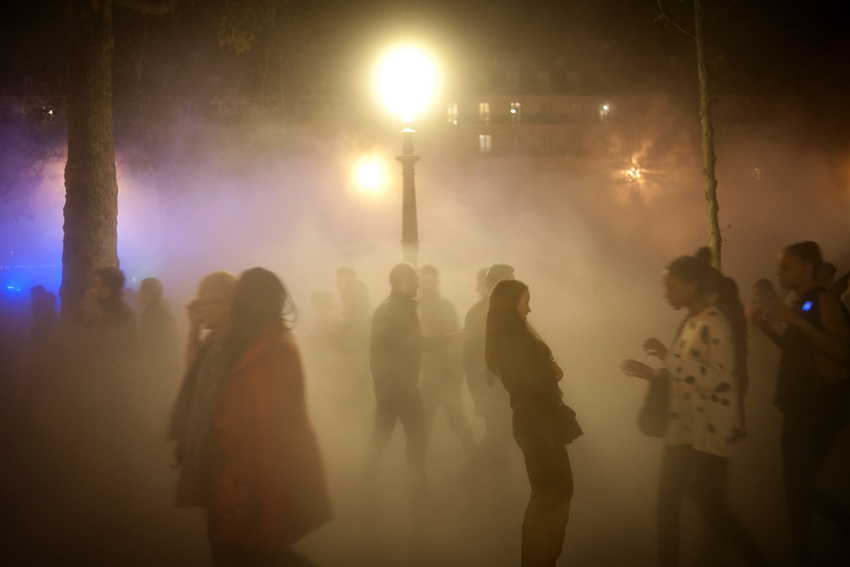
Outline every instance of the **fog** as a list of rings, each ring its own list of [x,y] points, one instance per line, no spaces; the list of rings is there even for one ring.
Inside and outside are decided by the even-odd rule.
[[[592,141],[590,164],[577,166],[565,159],[445,153],[427,122],[419,128],[417,182],[421,264],[433,264],[440,270],[442,292],[463,316],[476,299],[475,272],[495,262],[508,262],[531,290],[531,320],[566,372],[561,386],[566,403],[574,408],[585,435],[568,446],[576,487],[561,565],[651,565],[655,563],[655,501],[663,442],[641,435],[635,423],[647,384],[621,374],[617,366],[627,357],[643,359],[641,340],[655,335],[668,343],[680,316],[663,301],[660,275],[667,262],[707,243],[698,141],[681,109],[659,99],[634,122]],[[384,160],[389,173],[386,192],[375,195],[359,192],[350,171],[362,152],[362,134],[345,127],[321,132],[276,129],[261,117],[239,125],[184,117],[172,155],[156,171],[136,172],[119,156],[119,258],[131,289],[145,277],[158,277],[185,335],[184,309],[204,274],[222,269],[237,273],[258,265],[276,272],[285,283],[299,311],[293,333],[303,341],[314,323],[309,295],[318,289],[336,292],[335,269],[351,265],[368,285],[374,307],[389,294],[388,271],[400,259],[401,167],[392,161],[400,141],[390,134],[369,139],[367,145]],[[298,543],[295,549],[319,565],[518,565],[520,527],[529,489],[520,451],[512,447],[512,490],[486,502],[473,499],[456,481],[465,461],[460,445],[440,416],[429,445],[429,486],[443,508],[425,534],[410,535],[403,431],[398,427],[380,472],[383,491],[374,523],[365,522],[355,496],[375,402],[351,409],[340,396],[339,376],[325,375],[306,352],[307,399],[328,472],[335,520]],[[53,482],[71,462],[82,471],[88,457],[75,453],[77,428],[58,390],[41,392],[24,419],[35,433],[6,443],[20,456],[11,477],[29,479],[17,499],[16,529],[55,555],[122,558],[121,565],[202,565],[208,562],[203,514],[171,506],[176,474],[163,438],[166,407],[178,389],[178,382],[160,384],[156,400],[135,401],[134,461],[111,478],[89,484],[118,493],[108,514],[78,516],[81,504],[70,481]],[[756,279],[773,277],[777,252],[786,244],[815,239],[843,275],[850,267],[847,233],[850,204],[846,175],[830,156],[801,147],[792,115],[759,126],[718,128],[718,176],[724,271],[738,281],[746,302]],[[5,266],[49,266],[5,271],[3,305],[4,369],[20,369],[19,348],[28,330],[24,292],[37,283],[56,293],[61,253],[64,161],[61,156],[46,165],[44,179],[21,197],[33,215],[6,219],[0,227]],[[789,564],[778,443],[779,414],[771,404],[772,376],[764,357],[753,357],[748,408],[750,437],[735,449],[731,462],[730,503],[774,565]],[[683,560],[693,559],[700,542],[700,516],[690,507],[685,514]],[[825,482],[848,502],[847,462],[836,455]],[[636,157],[648,173],[639,185],[622,180],[622,164]],[[479,440],[484,428],[464,387],[465,406]],[[846,432],[839,445],[846,457]]]

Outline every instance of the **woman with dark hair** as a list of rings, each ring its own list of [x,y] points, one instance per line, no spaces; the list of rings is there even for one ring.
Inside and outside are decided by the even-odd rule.
[[[783,416],[781,439],[783,474],[795,565],[809,565],[813,561],[812,538],[813,511],[817,511],[842,529],[846,534],[850,534],[850,513],[830,495],[818,486],[817,481],[841,431],[847,422],[850,387],[848,328],[850,316],[834,294],[821,286],[818,277],[823,271],[823,258],[818,243],[807,241],[787,246],[779,259],[777,275],[780,286],[796,294],[797,299],[791,307],[776,298],[764,303],[762,312],[754,314],[753,323],[781,348],[775,402]],[[777,334],[770,324],[777,321],[787,324],[783,335]]]
[[[331,515],[320,453],[307,413],[302,369],[299,350],[283,319],[283,311],[290,301],[283,284],[273,273],[260,267],[243,272],[235,289],[230,327],[225,346],[230,372],[223,389],[217,425],[222,453],[221,474],[210,523],[210,537],[215,565],[263,565],[284,563],[288,554],[285,548],[328,521]]]
[[[675,310],[686,308],[688,312],[681,323],[672,347],[668,349],[660,340],[653,338],[644,342],[644,351],[664,362],[660,370],[634,360],[627,360],[622,366],[626,374],[651,381],[662,380],[669,384],[668,415],[666,425],[666,446],[662,467],[658,500],[658,532],[659,562],[662,567],[678,565],[681,505],[684,497],[690,489],[696,502],[703,510],[709,532],[730,542],[750,565],[765,565],[764,559],[743,526],[728,510],[726,500],[728,461],[731,444],[741,438],[743,429],[741,409],[743,370],[746,359],[746,329],[742,306],[737,298],[737,286],[700,258],[685,255],[673,261],[664,273],[665,297]]]
[[[573,491],[573,479],[566,447],[580,432],[572,414],[564,405],[558,383],[563,376],[548,347],[527,324],[530,295],[527,285],[517,280],[501,280],[491,292],[486,325],[485,359],[488,367],[500,380],[510,395],[513,418],[513,435],[524,456],[531,492],[522,527],[521,565],[526,566],[554,566],[562,551]],[[568,412],[574,426],[572,431],[565,430],[565,423]]]

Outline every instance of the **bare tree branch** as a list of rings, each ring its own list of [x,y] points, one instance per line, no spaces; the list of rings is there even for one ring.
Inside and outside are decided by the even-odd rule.
[[[666,21],[675,27],[681,32],[695,40],[696,40],[696,36],[683,28],[668,16],[665,12],[661,3],[661,0],[657,0],[660,14]]]
[[[170,12],[178,0],[163,0],[159,1],[147,0],[113,0],[114,4],[143,13],[155,15],[164,15]]]
[[[737,4],[739,0],[733,0],[729,5],[712,14],[711,18],[714,19],[718,18],[720,16],[732,8]]]

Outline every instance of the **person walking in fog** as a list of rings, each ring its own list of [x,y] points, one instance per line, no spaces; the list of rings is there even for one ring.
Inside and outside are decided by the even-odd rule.
[[[332,350],[337,354],[338,378],[343,384],[335,384],[342,405],[348,410],[357,410],[368,406],[368,398],[370,379],[370,351],[372,310],[367,286],[362,280],[355,278],[345,279],[341,292],[342,308],[342,318],[332,325],[326,339]]]
[[[791,530],[791,540],[795,565],[811,565],[815,557],[812,547],[812,517],[815,509],[850,536],[850,514],[816,484],[840,431],[846,423],[850,395],[848,331],[850,316],[832,293],[818,285],[817,278],[822,272],[823,261],[819,245],[810,241],[789,245],[780,256],[777,274],[780,286],[794,292],[798,299],[792,307],[776,299],[766,302],[761,310],[753,314],[752,322],[781,348],[775,403],[783,415],[781,442],[786,501]],[[775,320],[786,324],[785,333],[780,336],[772,325]]]
[[[227,376],[227,364],[223,340],[230,317],[233,293],[238,278],[229,272],[220,271],[209,274],[201,280],[195,300],[187,307],[189,326],[187,341],[187,357],[188,367],[172,412],[168,432],[168,439],[175,444],[175,459],[180,468],[176,488],[175,505],[180,508],[200,508],[207,511],[212,509],[220,466],[220,449],[215,428],[215,419],[219,408],[221,388]],[[201,330],[210,331],[202,341]]]
[[[163,417],[167,415],[168,405],[173,397],[182,368],[182,364],[175,321],[170,309],[163,296],[163,286],[160,280],[153,278],[147,278],[141,281],[138,293],[138,300],[141,311],[139,317],[139,360],[142,380],[139,386],[146,393],[145,397],[160,415],[159,424],[164,423]]]
[[[422,358],[421,377],[421,389],[424,406],[427,431],[430,436],[438,408],[442,408],[452,431],[458,438],[466,454],[468,463],[472,460],[477,447],[474,435],[463,408],[462,393],[463,380],[462,351],[457,345],[451,345],[439,350],[424,353]],[[460,329],[456,311],[451,302],[441,296],[439,288],[439,272],[434,266],[426,265],[419,269],[420,291],[418,302],[418,313],[423,336],[430,337],[452,334]]]
[[[469,390],[473,400],[476,414],[485,421],[486,435],[480,444],[476,464],[477,472],[484,472],[503,481],[509,476],[509,452],[511,444],[511,411],[509,397],[503,388],[494,387],[495,376],[489,372],[485,360],[486,323],[489,300],[489,293],[499,281],[514,279],[514,268],[506,264],[498,263],[493,265],[488,269],[485,279],[487,293],[469,309],[465,318],[464,328],[471,336],[463,351],[463,364]]]
[[[307,414],[304,378],[299,349],[283,317],[291,302],[285,287],[275,274],[262,268],[253,268],[243,273],[235,287],[230,327],[224,344],[229,375],[222,388],[220,410],[215,421],[221,449],[221,471],[211,514],[210,531],[214,565],[241,566],[290,564],[298,557],[286,548],[330,520],[331,514],[324,469],[318,444]]]
[[[522,526],[521,565],[525,567],[553,567],[561,554],[570,511],[570,503],[573,493],[573,478],[566,445],[581,433],[569,409],[564,406],[558,383],[564,374],[553,358],[549,348],[528,326],[530,291],[524,283],[514,280],[502,280],[496,284],[491,293],[486,325],[485,357],[487,366],[500,381],[510,395],[510,405],[513,411],[512,426],[513,436],[523,453],[531,491]]]
[[[419,285],[417,270],[411,263],[399,263],[390,271],[389,279],[392,290],[390,295],[376,310],[372,318],[371,352],[370,362],[376,399],[375,425],[367,454],[363,478],[365,495],[370,496],[375,486],[377,469],[382,455],[391,438],[397,420],[402,422],[407,440],[407,459],[411,474],[411,494],[415,504],[421,504],[426,495],[426,462],[427,436],[423,406],[419,388],[420,365],[423,351],[431,351],[446,347],[453,342],[462,343],[467,337],[461,330],[452,334],[427,337],[422,336],[417,310],[416,296]]]
[[[705,515],[707,532],[732,543],[749,565],[766,565],[765,561],[744,527],[727,508],[728,469],[731,445],[743,437],[742,393],[745,389],[742,376],[746,359],[746,321],[740,301],[729,297],[734,285],[703,260],[686,255],[673,261],[664,273],[665,297],[675,310],[687,309],[672,346],[668,349],[659,339],[648,339],[644,344],[645,352],[660,359],[664,367],[655,369],[635,360],[628,360],[622,365],[625,374],[651,381],[665,381],[668,387],[666,438],[657,506],[659,563],[663,567],[678,566],[680,542],[680,519],[682,502],[688,491]]]

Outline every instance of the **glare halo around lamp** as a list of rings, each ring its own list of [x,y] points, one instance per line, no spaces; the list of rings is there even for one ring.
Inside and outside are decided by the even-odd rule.
[[[400,46],[390,51],[381,59],[376,72],[376,90],[384,105],[407,125],[411,125],[417,115],[421,113],[433,99],[437,88],[438,79],[436,66],[432,58],[424,51],[414,46]],[[418,267],[418,255],[419,247],[414,174],[414,165],[421,158],[413,154],[413,129],[408,126],[401,131],[403,136],[402,155],[396,158],[402,165],[403,182],[402,227],[402,251],[404,260]]]

